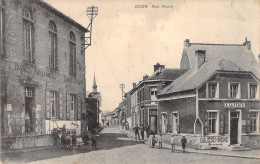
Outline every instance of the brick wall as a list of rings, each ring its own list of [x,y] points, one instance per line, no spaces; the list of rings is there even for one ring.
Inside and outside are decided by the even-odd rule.
[[[161,131],[161,112],[167,112],[168,115],[171,115],[173,111],[177,111],[179,113],[180,121],[180,133],[194,134],[194,124],[196,116],[195,105],[196,107],[195,102],[196,104],[195,98],[184,98],[182,99],[166,101],[159,101],[158,106],[158,126],[158,131]],[[170,133],[171,131],[172,133],[172,124],[170,123],[168,128]]]
[[[8,114],[22,117],[24,113],[24,89],[25,85],[31,85],[27,83],[35,82],[32,85],[35,89],[35,105],[33,110],[36,111],[36,106],[40,104],[39,117],[42,118],[46,118],[46,109],[48,109],[46,103],[47,93],[52,90],[59,92],[59,102],[61,113],[61,118],[65,119],[68,102],[67,103],[68,94],[76,94],[78,102],[77,107],[79,111],[84,107],[83,100],[85,96],[85,56],[81,53],[82,47],[81,43],[82,43],[81,37],[85,32],[69,23],[63,18],[43,7],[28,0],[19,1],[11,0],[6,2],[6,59],[7,57],[6,70],[8,79],[7,88],[7,104],[12,104],[12,111],[7,111],[5,108],[5,113],[6,119]],[[34,16],[34,21],[33,25],[34,29],[34,47],[35,65],[26,61],[26,57],[23,52],[23,12],[24,5],[33,10]],[[50,46],[48,25],[50,20],[54,21],[57,27],[57,50],[58,70],[49,70],[49,62]],[[69,75],[69,56],[70,52],[69,47],[69,34],[70,30],[74,33],[76,38],[76,53],[77,73],[76,77]],[[20,82],[21,78],[30,81],[25,84]]]

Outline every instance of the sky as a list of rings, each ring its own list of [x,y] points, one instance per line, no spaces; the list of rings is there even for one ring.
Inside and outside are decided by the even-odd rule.
[[[144,1],[140,0],[72,0],[43,0],[51,5],[76,21],[85,27],[89,25],[89,19],[86,15],[86,8],[92,5],[98,7],[98,16],[93,20],[92,39],[92,46],[86,49],[86,82],[87,92],[92,90],[93,77],[95,72],[98,90],[102,95],[102,110],[111,111],[116,108],[122,99],[119,84],[125,84],[124,92],[128,92],[132,87],[132,83],[141,81],[145,74],[152,75],[153,71],[153,66],[158,62],[165,65],[168,68],[179,68],[183,48],[184,40],[189,38],[191,43],[209,43],[232,44],[241,44],[245,41],[245,37],[251,41],[251,48],[256,58],[260,52],[260,0],[237,1],[227,0],[223,1],[219,0],[210,0],[206,1],[198,0],[159,0],[155,1],[149,0]],[[138,8],[142,5],[148,5],[148,8]],[[169,8],[162,8],[162,4],[171,7]],[[159,5],[159,8],[153,8],[152,5]]]

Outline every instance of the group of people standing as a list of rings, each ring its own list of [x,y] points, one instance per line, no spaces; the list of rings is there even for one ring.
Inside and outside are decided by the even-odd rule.
[[[144,127],[142,123],[140,128],[138,125],[138,123],[133,129],[135,133],[135,139],[138,140],[136,139],[140,140],[140,135],[141,133],[141,140],[144,140],[144,134],[146,131],[146,135],[148,139],[149,137],[149,136],[151,132],[150,133],[150,128],[148,124]],[[139,133],[140,131],[140,134]]]
[[[142,123],[140,128],[138,125],[138,123],[133,129],[135,133],[135,139],[138,140],[136,139],[140,140],[140,137],[139,132],[141,135],[141,140],[144,140],[144,134],[146,131],[146,135],[148,139],[149,137],[149,146],[152,148],[154,148],[157,142],[159,143],[159,149],[162,149],[162,133],[159,133],[159,135],[155,135],[155,132],[151,131],[150,132],[150,128],[148,124],[144,127]],[[175,147],[176,139],[174,134],[172,132],[171,136],[170,141],[172,149],[171,148],[172,152],[175,152]],[[187,140],[184,135],[181,140],[181,143],[182,147],[184,153],[185,152],[187,141]]]

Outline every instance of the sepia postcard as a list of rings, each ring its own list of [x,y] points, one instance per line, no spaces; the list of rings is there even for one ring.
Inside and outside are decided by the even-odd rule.
[[[0,0],[0,122],[1,130],[0,145],[1,163],[25,163],[50,164],[54,163],[83,164],[170,164],[175,163],[200,164],[204,163],[215,164],[260,164],[260,0],[136,0]]]

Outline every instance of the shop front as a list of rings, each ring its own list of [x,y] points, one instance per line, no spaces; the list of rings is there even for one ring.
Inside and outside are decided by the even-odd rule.
[[[153,132],[157,133],[157,109],[149,109],[149,119],[150,131]]]

